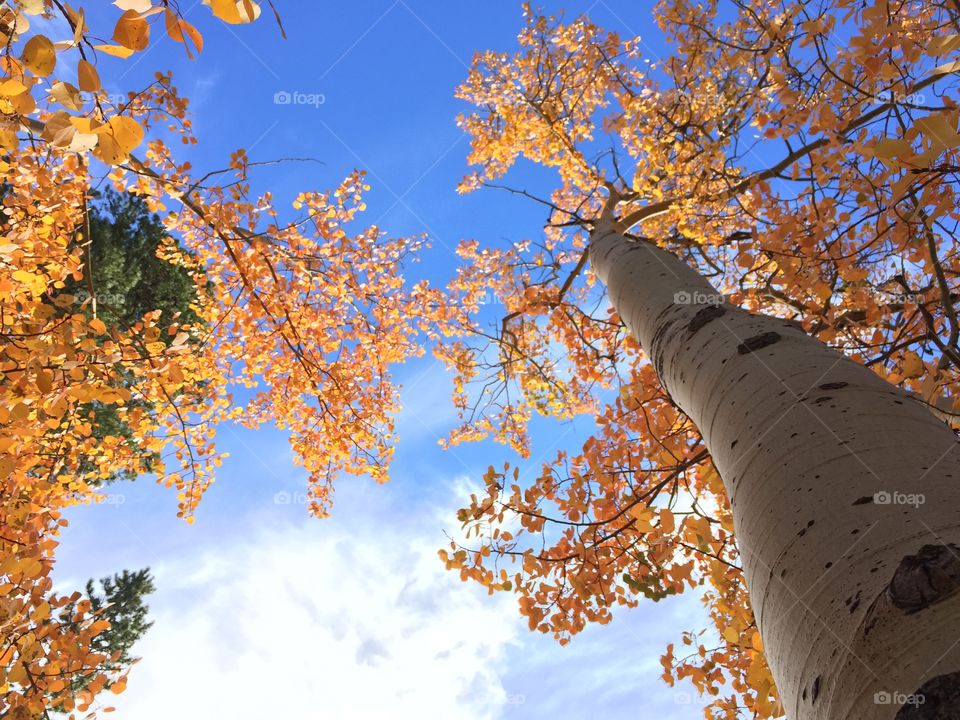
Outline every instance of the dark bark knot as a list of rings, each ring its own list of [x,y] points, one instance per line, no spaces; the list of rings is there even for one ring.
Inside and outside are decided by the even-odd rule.
[[[780,334],[772,331],[757,335],[747,339],[737,347],[738,354],[743,355],[753,352],[776,343],[782,339]]]
[[[835,382],[833,383],[828,383],[820,385],[818,389],[825,390],[836,390],[841,389],[848,386],[848,382]]]
[[[905,698],[894,720],[956,720],[960,715],[960,672],[955,672],[938,676],[928,681],[913,693]]]
[[[888,598],[893,605],[907,614],[912,614],[923,610],[947,598],[960,589],[960,548],[953,544],[946,545],[925,545],[914,555],[908,555],[902,559],[886,591]]]
[[[712,321],[722,316],[726,313],[726,309],[719,305],[710,305],[699,310],[691,320],[688,326],[688,330],[692,334],[697,332]]]

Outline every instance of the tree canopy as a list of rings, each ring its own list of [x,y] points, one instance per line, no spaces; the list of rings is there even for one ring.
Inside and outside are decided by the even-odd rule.
[[[65,507],[96,500],[103,480],[148,472],[179,494],[180,515],[189,521],[220,460],[214,441],[216,424],[232,420],[254,427],[269,421],[288,431],[297,457],[309,474],[312,512],[326,514],[332,479],[344,473],[387,479],[397,395],[389,366],[423,351],[414,339],[435,303],[425,285],[405,285],[400,263],[423,244],[420,238],[388,238],[378,227],[354,228],[367,187],[358,171],[330,191],[303,191],[295,201],[296,221],[283,224],[269,194],[251,196],[247,154],[238,149],[222,172],[196,179],[163,137],[184,145],[194,144],[187,107],[167,74],[157,73],[154,83],[120,100],[103,92],[98,69],[145,52],[152,31],[191,54],[202,49],[202,35],[173,6],[122,0],[111,27],[92,27],[83,10],[50,1],[19,0],[2,8],[3,46],[0,91],[4,237],[0,245],[2,328],[0,355],[0,593],[4,631],[0,705],[5,716],[31,718],[46,711],[85,712],[101,688],[123,688],[96,639],[109,624],[85,598],[55,592],[50,575]],[[99,219],[86,211],[101,180],[142,199],[111,219],[136,222],[141,206],[161,216],[166,232],[154,251],[157,259],[180,269],[162,272],[177,293],[188,277],[194,297],[189,313],[171,314],[168,308],[138,306],[128,275],[112,277],[129,304],[114,310],[77,286],[111,266],[91,267],[88,241]],[[227,23],[245,23],[260,15],[255,2],[208,2],[215,17]],[[121,432],[109,436],[95,430],[89,410],[92,404],[114,414]],[[67,26],[70,36],[50,38],[44,33]],[[76,694],[69,678],[90,676]],[[68,622],[57,618],[66,607],[73,608]],[[245,400],[234,402],[234,388],[242,388]]]

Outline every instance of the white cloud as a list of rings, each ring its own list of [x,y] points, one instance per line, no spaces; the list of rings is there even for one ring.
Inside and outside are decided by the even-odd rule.
[[[303,492],[302,472],[290,467],[285,439],[261,432],[229,434],[234,455],[203,505],[197,523],[189,526],[174,517],[168,491],[143,481],[122,488],[125,503],[73,508],[57,561],[58,586],[71,591],[89,577],[151,565],[159,590],[149,600],[154,627],[133,651],[145,659],[133,669],[125,693],[102,698],[118,720],[166,720],[170,717],[246,719],[261,718],[380,720],[451,718],[467,720],[539,720],[596,715],[617,719],[642,714],[688,720],[703,717],[699,703],[678,705],[675,697],[689,687],[669,688],[661,680],[658,659],[667,643],[678,639],[680,629],[704,627],[696,592],[631,611],[619,610],[612,625],[590,627],[565,648],[542,634],[529,632],[512,595],[490,595],[444,570],[435,552],[446,545],[443,530],[459,535],[454,512],[478,487],[475,475],[404,474],[382,488],[361,480],[340,484],[331,520],[309,519],[299,499]],[[278,490],[291,502],[275,502]]]
[[[437,541],[389,530],[386,526],[344,529],[327,522],[308,521],[294,528],[251,535],[250,540],[161,564],[155,568],[160,589],[150,602],[154,626],[135,651],[145,659],[133,669],[127,691],[113,700],[119,720],[148,720],[173,717],[284,718],[430,718],[453,717],[478,720],[498,717],[506,697],[498,672],[507,645],[514,641],[521,625],[512,602],[488,597],[444,570],[436,555]]]

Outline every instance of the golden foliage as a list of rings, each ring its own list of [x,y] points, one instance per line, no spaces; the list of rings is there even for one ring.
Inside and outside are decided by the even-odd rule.
[[[251,195],[248,157],[240,150],[231,157],[223,186],[198,181],[153,130],[177,132],[183,144],[194,144],[186,103],[164,73],[114,107],[102,91],[95,59],[100,52],[123,58],[142,53],[158,30],[190,51],[203,49],[202,35],[172,8],[145,0],[122,0],[114,29],[89,28],[83,13],[59,2],[18,0],[0,9],[0,32],[4,37],[0,82],[2,206],[0,210],[0,690],[0,716],[34,718],[52,710],[71,714],[92,712],[93,697],[109,682],[114,693],[123,690],[123,678],[107,676],[89,641],[108,626],[80,602],[71,618],[62,613],[74,599],[55,594],[49,578],[65,507],[97,501],[99,482],[122,471],[142,474],[144,454],[159,453],[163,460],[149,471],[179,495],[179,515],[189,520],[222,459],[214,444],[217,424],[237,421],[252,427],[271,421],[288,431],[296,458],[308,471],[312,512],[326,514],[332,479],[344,473],[385,480],[393,449],[393,417],[398,398],[389,366],[421,352],[414,340],[438,304],[427,287],[405,285],[401,262],[423,244],[418,238],[387,238],[376,226],[355,231],[367,187],[359,171],[330,192],[302,192],[291,210],[277,209],[270,195]],[[97,173],[106,174],[117,189],[143,196],[151,210],[162,214],[171,236],[161,250],[162,259],[187,268],[196,288],[195,314],[202,322],[161,324],[159,309],[127,325],[108,325],[97,317],[94,286],[86,299],[66,293],[69,284],[92,282],[86,258],[86,204]],[[115,407],[140,449],[121,437],[95,438],[84,404]],[[260,11],[255,2],[212,2],[214,16],[231,23],[254,21]],[[68,40],[55,40],[31,32],[31,18],[64,18],[74,32]],[[79,695],[71,689],[79,674],[90,678]],[[112,36],[115,45],[94,44],[93,37]],[[65,77],[59,71],[73,66],[78,77]],[[234,400],[238,387],[250,401]]]

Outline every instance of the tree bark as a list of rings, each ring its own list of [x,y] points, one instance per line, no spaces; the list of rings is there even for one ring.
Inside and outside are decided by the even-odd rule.
[[[960,718],[960,472],[960,454],[954,432],[908,394],[782,319],[750,313],[724,301],[706,279],[677,257],[648,243],[628,240],[607,217],[596,225],[591,238],[590,261],[617,311],[650,358],[666,391],[699,428],[729,495],[749,594],[772,672],[789,720],[908,720]]]

